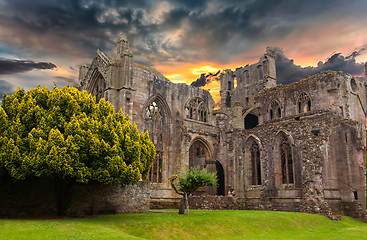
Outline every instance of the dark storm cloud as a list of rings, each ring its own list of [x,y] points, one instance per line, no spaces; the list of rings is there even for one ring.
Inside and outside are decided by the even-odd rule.
[[[55,67],[57,66],[50,62],[36,62],[29,60],[18,60],[10,59],[0,58],[0,75],[11,74],[24,72],[33,70],[50,69],[57,68]]]
[[[200,87],[204,86],[214,80],[219,80],[217,77],[221,71],[219,69],[218,72],[214,73],[202,73],[200,77],[198,79],[191,83],[191,85],[196,87]]]
[[[356,51],[346,57],[345,57],[339,53],[335,53],[324,62],[320,61],[317,67],[302,67],[298,65],[294,64],[293,60],[286,57],[281,50],[278,50],[276,62],[277,82],[283,84],[287,84],[298,81],[309,75],[312,75],[327,70],[342,71],[346,73],[349,73],[355,76],[360,76],[364,74],[364,65],[361,63],[356,63],[355,57],[357,57],[361,51]]]
[[[236,1],[197,1],[193,0],[185,1],[178,0],[168,1],[170,7],[159,9],[164,12],[157,21],[154,10],[159,1],[143,0],[130,0],[122,1],[112,0],[98,1],[76,0],[41,0],[37,1],[19,0],[7,0],[2,8],[6,10],[0,16],[0,20],[5,27],[19,29],[18,33],[30,49],[35,43],[31,42],[25,34],[43,38],[41,45],[43,51],[53,51],[62,54],[75,54],[92,56],[97,48],[109,52],[113,51],[119,33],[125,33],[131,41],[131,45],[136,60],[144,64],[153,65],[165,64],[169,62],[200,61],[208,59],[223,63],[228,62],[232,54],[249,49],[260,40],[280,38],[288,34],[298,27],[296,22],[309,21],[333,10],[348,14],[352,4],[345,0],[307,1],[279,0]],[[177,36],[171,39],[170,34],[179,29],[183,31]],[[354,9],[354,14],[359,9]]]

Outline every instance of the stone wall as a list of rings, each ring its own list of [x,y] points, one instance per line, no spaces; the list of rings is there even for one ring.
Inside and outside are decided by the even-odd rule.
[[[231,196],[227,196],[207,195],[204,195],[200,196],[190,196],[189,199],[189,203],[190,209],[211,210],[230,210],[239,209],[239,207],[237,203],[237,199]]]
[[[78,184],[73,187],[70,207],[67,212],[67,216],[79,216],[96,214],[119,213],[140,213],[149,211],[150,191],[148,182],[140,182],[139,185],[131,185],[124,187],[120,184],[105,185],[99,184]],[[57,216],[57,211],[54,185],[52,179],[38,178],[14,183],[10,181],[2,180],[0,184],[1,197],[0,198],[0,216],[11,217],[40,216]]]

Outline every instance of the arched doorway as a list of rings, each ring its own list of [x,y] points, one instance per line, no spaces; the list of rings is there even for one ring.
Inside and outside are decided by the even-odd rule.
[[[212,161],[210,152],[209,148],[207,144],[204,140],[200,139],[196,139],[191,145],[189,151],[189,168],[197,166],[201,169],[206,168],[208,172],[214,172],[217,174],[218,182],[218,187],[214,186],[210,187],[205,187],[201,190],[194,193],[194,195],[201,195],[205,194],[212,195],[225,195],[224,184],[224,171],[222,165],[217,161]]]

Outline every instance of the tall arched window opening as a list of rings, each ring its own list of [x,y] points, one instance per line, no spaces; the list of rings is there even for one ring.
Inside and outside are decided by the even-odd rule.
[[[163,141],[165,133],[165,128],[166,118],[161,106],[158,101],[153,101],[145,108],[145,127],[148,131],[151,140],[155,146],[156,150],[156,157],[151,167],[149,178],[150,181],[155,182],[162,183],[163,161]]]
[[[253,142],[250,149],[251,155],[251,179],[252,185],[261,185],[261,171],[260,152],[259,147],[257,143],[255,142]]]
[[[294,182],[293,165],[293,158],[291,145],[288,139],[283,135],[281,140],[280,143],[280,153],[281,171],[282,181],[280,181],[284,184],[293,184]]]

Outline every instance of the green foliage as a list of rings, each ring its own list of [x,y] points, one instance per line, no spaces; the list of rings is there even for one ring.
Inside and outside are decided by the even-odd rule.
[[[198,166],[197,167],[193,167],[189,169],[189,170],[178,175],[173,175],[173,176],[169,178],[171,185],[173,184],[177,190],[177,191],[190,194],[194,192],[204,186],[216,186],[217,182],[217,177],[215,173],[209,173],[205,168],[201,170]],[[175,184],[174,182],[177,178],[177,183]]]
[[[139,134],[137,127],[129,122],[129,117],[123,115],[122,111],[115,113],[112,105],[102,99],[96,104],[94,98],[85,91],[81,92],[75,88],[65,87],[61,90],[56,87],[51,91],[39,86],[26,92],[22,89],[18,89],[12,96],[4,94],[0,115],[0,175],[7,175],[16,180],[23,180],[30,177],[50,176],[85,183],[91,181],[103,183],[116,183],[121,181],[125,184],[136,183],[141,179],[147,179],[150,166],[155,156],[155,149],[149,138],[148,133]]]

